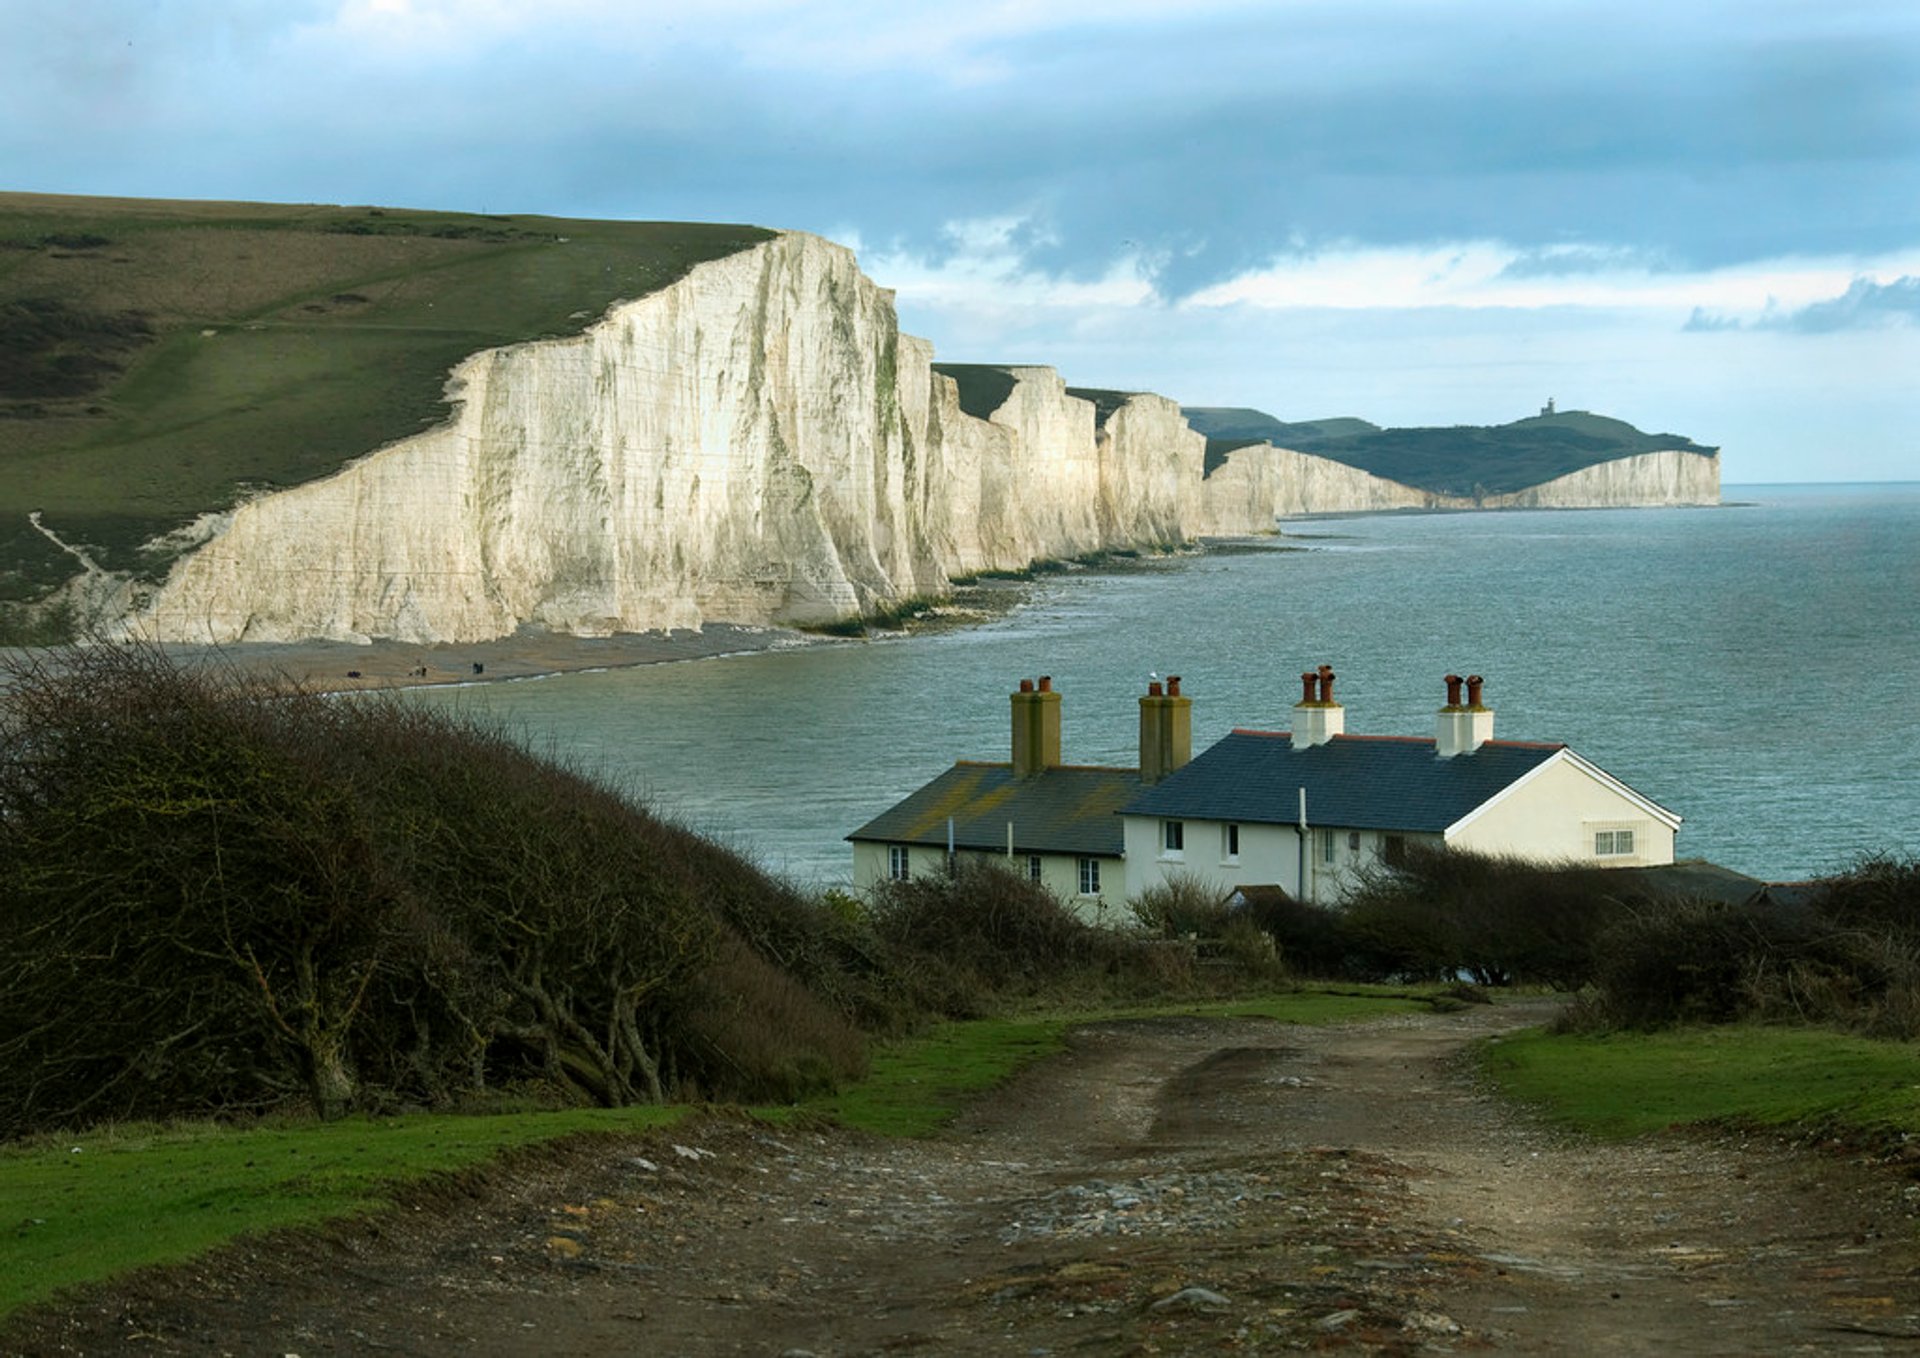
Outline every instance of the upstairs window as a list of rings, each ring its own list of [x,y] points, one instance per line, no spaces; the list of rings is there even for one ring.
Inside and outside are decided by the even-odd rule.
[[[1027,859],[1027,877],[1031,882],[1038,883],[1042,881],[1043,867],[1043,861],[1041,855],[1029,855]]]
[[[1163,849],[1168,856],[1180,856],[1184,849],[1184,822],[1175,820],[1163,821]]]
[[[1240,826],[1234,822],[1223,826],[1222,837],[1222,857],[1225,862],[1238,862],[1240,850]]]
[[[909,851],[907,845],[889,845],[888,854],[888,876],[892,881],[909,881],[910,875]]]
[[[1635,838],[1634,831],[1630,829],[1599,830],[1595,834],[1594,853],[1600,857],[1630,855],[1635,852]]]
[[[1079,894],[1083,896],[1096,896],[1100,894],[1100,864],[1097,858],[1080,858],[1078,862]]]
[[[1321,851],[1321,861],[1326,864],[1333,864],[1336,860],[1336,847],[1335,832],[1329,829],[1320,831]]]

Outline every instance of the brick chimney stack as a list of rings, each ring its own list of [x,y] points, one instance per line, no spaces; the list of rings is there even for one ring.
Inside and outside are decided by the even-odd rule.
[[[1164,686],[1157,680],[1149,683],[1147,694],[1139,699],[1140,719],[1140,748],[1139,765],[1141,781],[1145,786],[1155,783],[1185,764],[1191,758],[1191,699],[1181,694],[1179,676],[1170,676]]]
[[[1302,674],[1303,698],[1295,706],[1296,718],[1292,738],[1293,747],[1298,749],[1326,743],[1333,737],[1344,733],[1344,709],[1334,698],[1335,673],[1329,665],[1322,664],[1315,671]]]
[[[1436,727],[1436,755],[1442,759],[1472,753],[1493,737],[1494,712],[1482,702],[1483,677],[1475,674],[1464,679],[1456,673],[1445,676],[1448,700],[1438,713]],[[1461,687],[1463,682],[1467,691],[1462,701]]]
[[[1038,681],[1023,679],[1011,698],[1012,771],[1016,778],[1033,777],[1061,763],[1061,696],[1053,690],[1051,676],[1043,676]]]

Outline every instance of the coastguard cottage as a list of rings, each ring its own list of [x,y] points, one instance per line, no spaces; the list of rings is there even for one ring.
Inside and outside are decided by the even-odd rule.
[[[1121,812],[1129,894],[1182,875],[1212,881],[1228,892],[1247,886],[1279,886],[1298,899],[1336,902],[1354,885],[1357,873],[1417,842],[1522,858],[1621,867],[1671,864],[1680,818],[1561,744],[1496,740],[1481,677],[1449,675],[1433,738],[1348,735],[1329,666],[1304,675],[1292,732],[1235,730],[1196,758],[1128,800]]]
[[[1671,865],[1680,818],[1561,744],[1496,740],[1481,677],[1449,675],[1434,737],[1348,735],[1330,666],[1304,674],[1292,731],[1235,730],[1197,757],[1191,757],[1191,702],[1174,676],[1139,699],[1140,765],[1131,769],[1062,765],[1059,696],[1049,678],[1022,681],[1012,697],[1012,757],[1009,763],[961,762],[851,834],[855,888],[937,870],[964,854],[1002,858],[1094,919],[1117,919],[1125,900],[1179,876],[1211,883],[1225,896],[1249,888],[1277,888],[1298,899],[1330,904],[1348,893],[1360,872],[1418,842],[1539,860],[1625,867]]]

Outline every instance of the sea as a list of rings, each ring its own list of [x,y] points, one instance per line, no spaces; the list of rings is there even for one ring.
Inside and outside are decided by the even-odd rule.
[[[1349,733],[1431,735],[1448,673],[1483,675],[1499,738],[1563,742],[1683,818],[1676,852],[1773,881],[1839,870],[1871,854],[1920,855],[1920,483],[1731,486],[1715,508],[1362,515],[1286,522],[1273,540],[1041,577],[1018,591],[1011,607],[974,625],[409,695],[508,726],[524,740],[812,889],[844,883],[851,872],[846,834],[958,759],[1007,759],[1010,693],[1022,678],[1050,676],[1063,697],[1063,759],[1070,764],[1136,764],[1137,701],[1151,678],[1178,675],[1192,700],[1195,751],[1235,728],[1288,730],[1303,670],[1332,665]]]

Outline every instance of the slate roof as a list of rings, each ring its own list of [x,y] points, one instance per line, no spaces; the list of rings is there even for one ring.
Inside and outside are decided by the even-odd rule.
[[[1296,749],[1288,733],[1236,730],[1178,770],[1127,801],[1123,812],[1163,818],[1294,824],[1299,820],[1299,789],[1306,788],[1308,825],[1410,832],[1441,832],[1567,748],[1563,745],[1489,740],[1471,753],[1441,760],[1431,738],[1338,735],[1323,744]]]
[[[1014,824],[1014,852],[1120,857],[1124,846],[1123,824],[1116,812],[1141,786],[1137,770],[1073,766],[1051,767],[1033,778],[1015,779],[1010,765],[961,761],[845,838],[849,840],[925,845],[946,848],[948,817],[953,818],[955,848],[1006,852],[1009,821]]]

